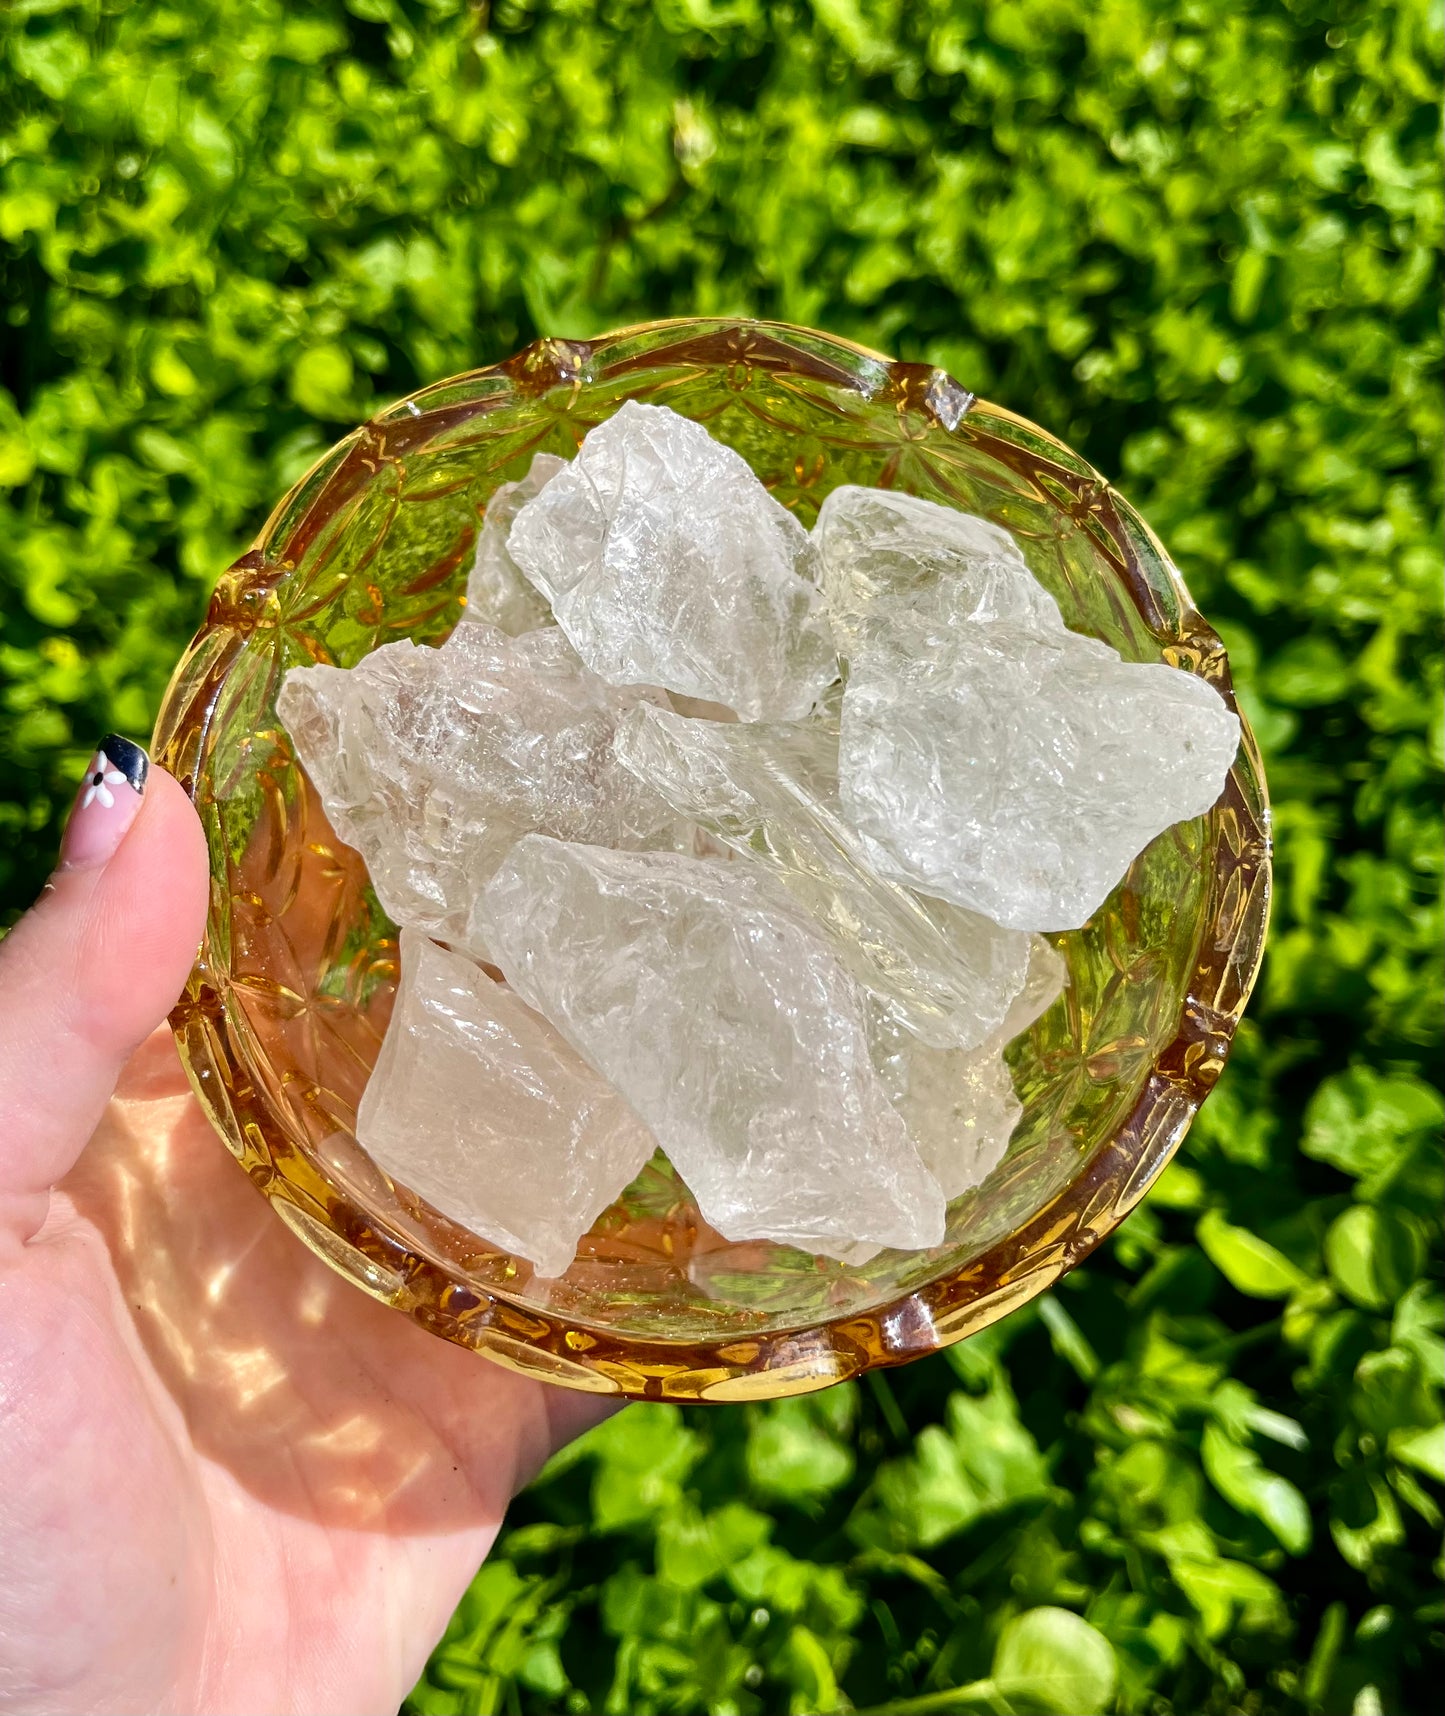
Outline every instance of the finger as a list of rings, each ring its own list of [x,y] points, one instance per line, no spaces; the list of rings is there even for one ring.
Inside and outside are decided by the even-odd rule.
[[[0,1246],[28,1239],[45,1219],[49,1189],[73,1164],[102,1114],[126,1058],[165,1016],[180,992],[195,956],[203,924],[209,880],[205,842],[195,811],[180,786],[164,771],[150,770],[143,750],[112,735],[95,754],[71,814],[57,867],[38,902],[0,944]]]

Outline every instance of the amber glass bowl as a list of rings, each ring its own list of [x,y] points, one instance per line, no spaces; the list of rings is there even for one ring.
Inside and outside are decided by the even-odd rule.
[[[983,1186],[951,1205],[945,1244],[927,1253],[885,1252],[860,1269],[767,1243],[730,1243],[709,1228],[661,1155],[598,1222],[563,1280],[547,1282],[384,1177],[354,1141],[356,1108],[385,1031],[397,977],[397,931],[377,905],[360,858],[335,836],[274,712],[281,677],[296,663],[353,664],[380,644],[405,637],[438,644],[457,622],[480,519],[497,484],[522,476],[539,449],[571,456],[584,435],[629,398],[668,404],[734,447],[806,526],[829,489],[843,482],[902,489],[984,516],[1009,529],[1070,624],[1138,660],[1165,660],[1208,678],[1233,705],[1227,657],[1148,527],[1085,462],[1042,429],[974,397],[942,371],[889,359],[827,335],[777,324],[712,320],[635,327],[589,343],[543,340],[504,363],[427,388],[346,437],[284,499],[252,548],[220,580],[203,627],[177,669],[157,727],[158,757],[192,793],[209,838],[213,890],[204,946],[173,1026],[195,1089],[224,1141],[293,1232],[350,1280],[435,1332],[517,1370],[589,1391],[688,1401],[738,1401],[801,1392],[940,1348],[1000,1317],[1058,1279],[1123,1219],[1168,1161],[1221,1070],[1262,954],[1269,892],[1268,814],[1259,759],[1249,731],[1215,810],[1156,839],[1085,929],[1055,939],[1069,966],[1068,990],[1010,1054],[1024,1115],[1004,1161]]]

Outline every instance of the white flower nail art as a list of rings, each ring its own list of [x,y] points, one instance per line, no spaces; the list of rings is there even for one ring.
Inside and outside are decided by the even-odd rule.
[[[89,807],[93,801],[98,801],[105,809],[114,805],[113,788],[129,784],[126,775],[119,770],[102,751],[96,751],[87,770],[86,782],[81,801],[81,809]]]

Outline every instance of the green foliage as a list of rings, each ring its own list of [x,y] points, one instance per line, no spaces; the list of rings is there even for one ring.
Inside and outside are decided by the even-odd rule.
[[[292,478],[351,421],[419,383],[507,354],[536,331],[575,335],[668,313],[749,312],[815,324],[924,360],[1053,428],[1119,479],[1167,541],[1225,640],[1268,760],[1280,854],[1275,922],[1264,982],[1230,1068],[1176,1164],[1111,1247],[1044,1301],[938,1360],[812,1398],[734,1413],[632,1409],[559,1461],[521,1504],[412,1699],[417,1711],[1114,1710],[1134,1714],[1399,1712],[1423,1706],[1442,1623],[1435,1556],[1445,1475],[1440,1270],[1441,775],[1438,13],[1424,0],[400,0],[396,0],[8,0],[0,24],[0,907],[13,915],[36,890],[85,749],[106,726],[143,733],[209,584]]]
[[[1033,1707],[1065,1716],[1096,1716],[1110,1705],[1117,1682],[1117,1668],[1113,1650],[1103,1635],[1071,1611],[1045,1605],[1025,1611],[1006,1623],[1000,1634],[989,1678],[1007,1702],[1023,1708]]]

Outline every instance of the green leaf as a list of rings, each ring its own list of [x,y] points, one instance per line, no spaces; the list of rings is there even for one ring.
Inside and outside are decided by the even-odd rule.
[[[656,1541],[657,1569],[660,1580],[681,1590],[694,1590],[725,1574],[736,1563],[744,1561],[767,1541],[771,1531],[770,1519],[740,1503],[730,1503],[706,1515],[691,1507],[677,1507],[660,1520]]]
[[[955,1390],[947,1402],[948,1432],[935,1424],[920,1431],[910,1456],[889,1462],[880,1469],[871,1493],[852,1525],[862,1541],[892,1548],[930,1547],[955,1534],[981,1516],[1018,1501],[1048,1494],[1048,1474],[1035,1439],[1019,1420],[1017,1405],[1005,1378],[994,1369],[989,1390],[978,1396]]]
[[[1415,1352],[1426,1375],[1437,1377],[1445,1376],[1445,1314],[1445,1296],[1431,1283],[1423,1280],[1415,1283],[1401,1298],[1395,1308],[1392,1324],[1391,1339],[1393,1345]]]
[[[1397,1545],[1403,1542],[1405,1534],[1398,1507],[1386,1482],[1377,1474],[1355,1470],[1347,1473],[1332,1486],[1330,1530],[1337,1548],[1350,1565],[1362,1571],[1372,1567]]]
[[[786,1650],[793,1689],[789,1709],[798,1716],[821,1716],[841,1708],[839,1689],[833,1665],[822,1642],[807,1627],[795,1626],[789,1632]]]
[[[1210,1402],[1211,1413],[1235,1442],[1246,1444],[1252,1434],[1258,1434],[1287,1447],[1299,1450],[1309,1447],[1309,1440],[1303,1428],[1296,1420],[1261,1406],[1253,1392],[1235,1379],[1227,1379],[1215,1389]]]
[[[1426,1427],[1415,1429],[1398,1429],[1389,1434],[1388,1449],[1393,1458],[1413,1467],[1440,1483],[1445,1484],[1445,1424],[1437,1423]]]
[[[848,1483],[855,1469],[854,1455],[844,1439],[853,1421],[853,1395],[845,1388],[770,1404],[754,1414],[749,1425],[746,1457],[750,1488],[759,1497],[804,1507],[817,1503]]]
[[[1334,640],[1323,635],[1313,635],[1288,642],[1274,658],[1265,676],[1265,687],[1274,701],[1293,707],[1308,708],[1335,702],[1346,696],[1351,680],[1350,669]]]
[[[1331,1279],[1351,1300],[1369,1310],[1385,1310],[1414,1282],[1423,1262],[1423,1245],[1416,1227],[1394,1211],[1358,1205],[1344,1212],[1332,1223],[1324,1239],[1324,1254]]]
[[[1199,1242],[1212,1263],[1238,1291],[1258,1298],[1283,1298],[1307,1285],[1309,1278],[1280,1251],[1246,1229],[1230,1225],[1218,1210],[1210,1210],[1202,1217],[1195,1229]]]
[[[1238,1560],[1187,1555],[1171,1560],[1170,1573],[1199,1614],[1206,1638],[1218,1639],[1234,1626],[1251,1633],[1276,1633],[1285,1622],[1286,1612],[1283,1596],[1275,1582],[1256,1569]]]
[[[874,1480],[878,1510],[865,1510],[858,1523],[865,1527],[876,1522],[878,1530],[866,1532],[867,1540],[925,1549],[949,1537],[975,1519],[983,1509],[977,1490],[968,1477],[954,1443],[939,1426],[931,1425],[921,1429],[909,1458],[885,1464]]]
[[[1254,1451],[1231,1440],[1220,1427],[1210,1424],[1204,1429],[1200,1453],[1205,1471],[1220,1494],[1241,1512],[1259,1518],[1288,1552],[1298,1556],[1308,1550],[1312,1537],[1312,1524],[1306,1499],[1292,1482],[1266,1468]]]
[[[1317,1710],[1322,1706],[1327,1695],[1334,1666],[1345,1638],[1347,1625],[1347,1607],[1343,1601],[1335,1601],[1328,1606],[1322,1618],[1300,1685],[1300,1696],[1308,1709]]]
[[[1353,1402],[1356,1418],[1382,1439],[1400,1430],[1433,1425],[1441,1420],[1438,1383],[1432,1386],[1428,1373],[1414,1350],[1394,1347],[1364,1355],[1355,1369]]]
[[[0,489],[20,487],[28,481],[35,468],[36,462],[24,421],[7,392],[0,387]],[[4,232],[5,214],[4,202],[0,199],[0,232]]]
[[[1406,1076],[1384,1077],[1361,1065],[1323,1081],[1307,1107],[1301,1149],[1311,1157],[1326,1162],[1357,1178],[1387,1172],[1417,1135],[1437,1129],[1445,1119],[1445,1096],[1422,1081]]]
[[[1046,1293],[1036,1301],[1039,1314],[1049,1332],[1051,1343],[1056,1353],[1063,1358],[1085,1383],[1093,1382],[1099,1371],[1098,1358],[1077,1324],[1054,1293]]]
[[[521,1658],[516,1672],[519,1682],[552,1700],[560,1699],[570,1686],[557,1645],[549,1640],[535,1642]]]
[[[351,357],[344,347],[334,343],[322,343],[301,352],[292,371],[290,386],[291,397],[304,410],[313,416],[328,420],[349,419],[356,413],[352,396],[354,371]]]
[[[633,1406],[595,1429],[587,1439],[583,1452],[595,1461],[591,1495],[592,1515],[598,1529],[604,1531],[642,1525],[672,1511],[680,1504],[682,1482],[703,1453],[703,1441],[687,1427],[678,1408],[645,1403]]]
[[[1005,1699],[1060,1716],[1101,1716],[1113,1699],[1119,1673],[1114,1651],[1107,1638],[1080,1616],[1062,1608],[1044,1605],[1026,1611],[1007,1622],[999,1636],[990,1677]]]

